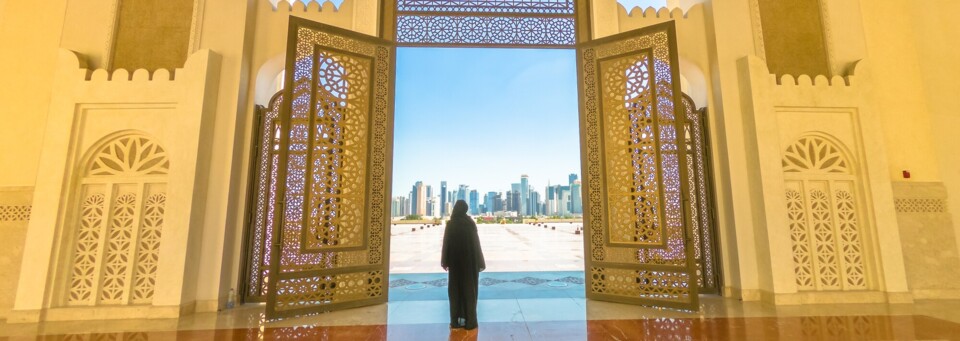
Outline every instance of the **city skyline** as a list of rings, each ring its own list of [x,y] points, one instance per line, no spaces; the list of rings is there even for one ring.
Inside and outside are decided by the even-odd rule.
[[[456,184],[456,189],[447,190],[449,181],[440,180],[440,192],[431,191],[432,186],[421,180],[416,181],[409,192],[402,195],[394,194],[391,198],[391,215],[396,218],[411,215],[426,217],[440,217],[447,216],[456,200],[464,200],[468,203],[470,215],[532,216],[577,216],[583,213],[582,202],[582,186],[578,173],[568,173],[566,182],[550,183],[541,187],[530,184],[530,177],[526,174],[521,175],[518,182],[509,183],[509,191],[492,191],[474,188],[467,184]]]
[[[518,182],[520,174],[529,174],[532,184],[541,190],[548,182],[563,183],[570,172],[580,173],[580,141],[575,51],[569,50],[434,48],[398,48],[392,196],[407,195],[412,184],[418,180],[439,189],[440,181],[447,181],[450,191],[460,184],[469,184],[483,193],[494,190],[506,191],[510,183]]]

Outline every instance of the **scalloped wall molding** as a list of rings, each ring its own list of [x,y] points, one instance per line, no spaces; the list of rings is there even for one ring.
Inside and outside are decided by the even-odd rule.
[[[265,0],[270,2],[273,7],[274,11],[289,11],[287,12],[298,11],[302,12],[311,11],[319,11],[323,12],[328,11],[339,11],[339,10],[347,0],[341,1],[339,5],[330,0],[308,0],[306,2],[299,0]]]
[[[673,19],[686,19],[691,11],[698,6],[702,7],[704,4],[695,4],[685,11],[678,7],[673,8],[663,7],[658,8],[650,7],[643,8],[639,6],[634,6],[628,10],[623,4],[617,2],[618,10],[623,14],[629,17],[653,18],[664,19],[668,18]]]

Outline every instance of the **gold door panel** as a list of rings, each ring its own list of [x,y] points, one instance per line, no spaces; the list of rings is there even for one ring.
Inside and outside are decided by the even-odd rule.
[[[395,48],[389,42],[297,18],[290,17],[284,98],[280,119],[280,161],[278,165],[279,213],[276,217],[270,275],[277,277],[268,281],[267,318],[292,316],[385,302],[387,297],[387,262],[389,214],[390,138],[392,134],[392,91]]]
[[[581,126],[584,182],[586,271],[589,283],[587,298],[686,309],[698,309],[696,263],[691,240],[692,227],[687,218],[689,188],[684,130],[685,116],[680,89],[675,24],[669,22],[578,45],[578,64],[581,81]]]

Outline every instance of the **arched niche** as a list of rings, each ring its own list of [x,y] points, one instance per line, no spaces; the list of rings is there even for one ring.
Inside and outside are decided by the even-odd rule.
[[[161,235],[164,227],[170,159],[165,148],[152,137],[137,131],[125,131],[109,135],[90,148],[77,166],[78,181],[72,190],[70,205],[71,212],[62,224],[64,237],[61,247],[65,266],[59,268],[61,293],[58,299],[61,306],[151,305],[155,292],[160,252]]]

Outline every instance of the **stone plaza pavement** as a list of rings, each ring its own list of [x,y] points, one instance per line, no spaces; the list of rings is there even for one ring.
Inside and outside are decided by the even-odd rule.
[[[549,223],[547,228],[526,224],[478,224],[478,231],[487,266],[486,272],[545,272],[584,271],[583,249],[583,235],[578,235],[573,232],[583,225],[578,223]],[[390,274],[441,273],[440,258],[444,226],[422,227],[418,225],[391,225]]]

